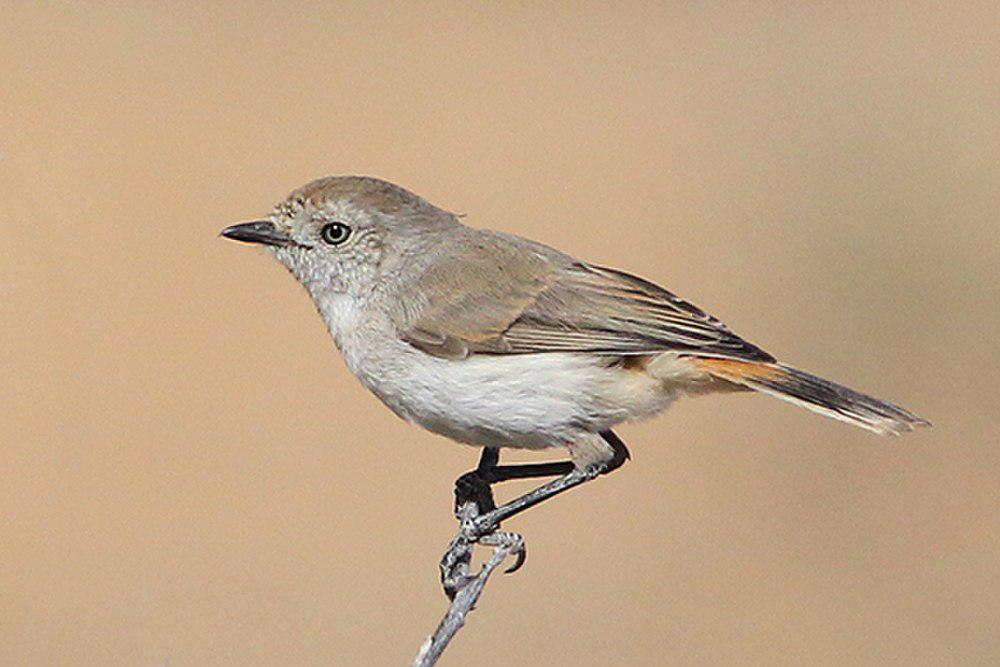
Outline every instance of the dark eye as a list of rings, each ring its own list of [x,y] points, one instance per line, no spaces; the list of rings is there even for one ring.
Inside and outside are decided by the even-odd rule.
[[[348,225],[339,222],[335,222],[324,225],[321,230],[321,237],[324,242],[331,245],[338,245],[343,243],[350,237],[351,229]]]

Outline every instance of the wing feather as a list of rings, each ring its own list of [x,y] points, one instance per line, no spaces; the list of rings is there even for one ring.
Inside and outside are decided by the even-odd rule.
[[[432,355],[458,359],[475,354],[519,354],[553,352],[575,352],[628,356],[670,351],[700,356],[757,361],[774,361],[772,356],[731,332],[726,326],[697,307],[649,281],[612,269],[571,261],[555,266],[550,262],[534,261],[505,270],[475,271],[472,283],[465,282],[462,299],[426,304],[416,321],[401,333],[404,339]]]

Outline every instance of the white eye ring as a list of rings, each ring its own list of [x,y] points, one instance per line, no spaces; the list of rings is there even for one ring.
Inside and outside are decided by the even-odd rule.
[[[350,236],[352,231],[350,226],[340,222],[333,222],[323,226],[320,235],[322,240],[329,245],[338,245],[344,243]]]

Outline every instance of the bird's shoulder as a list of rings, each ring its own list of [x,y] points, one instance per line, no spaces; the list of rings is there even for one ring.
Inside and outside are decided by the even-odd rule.
[[[654,283],[629,273],[580,261],[540,243],[507,234],[467,228],[470,232],[452,236],[435,250],[438,254],[408,287],[408,297],[396,302],[407,304],[395,319],[400,338],[426,353],[445,358],[463,358],[475,354],[503,354],[569,352],[621,355],[651,354],[665,351],[740,359],[771,360],[771,356],[731,332],[724,324],[698,307]]]
[[[464,357],[473,348],[498,338],[543,291],[555,282],[561,269],[575,261],[568,256],[540,243],[509,234],[467,227],[443,236],[408,263],[407,276],[398,281],[398,291],[392,301],[398,305],[390,315],[402,338],[420,349],[439,356]]]

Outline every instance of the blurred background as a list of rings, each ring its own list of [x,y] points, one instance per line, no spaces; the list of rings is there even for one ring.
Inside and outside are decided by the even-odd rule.
[[[527,235],[585,259],[634,271],[685,296],[784,360],[912,408],[936,427],[896,440],[882,439],[759,395],[683,401],[663,418],[619,429],[635,458],[620,471],[508,523],[526,536],[531,556],[521,573],[495,579],[441,665],[996,664],[1000,659],[1000,457],[996,386],[1000,357],[1000,12],[995,3],[726,3],[710,8],[681,3],[509,3],[474,6],[463,3],[14,3],[0,7],[0,294],[0,514],[0,663],[7,665],[406,665],[446,608],[435,566],[455,528],[451,481],[476,463],[477,453],[399,421],[349,375],[303,290],[264,252],[217,238],[223,225],[260,216],[294,187],[323,174],[371,174],[393,180],[482,226]]]

